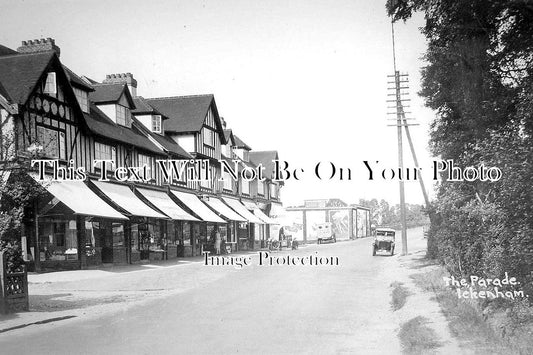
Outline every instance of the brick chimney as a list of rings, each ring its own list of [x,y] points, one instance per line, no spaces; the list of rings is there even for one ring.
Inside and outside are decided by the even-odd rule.
[[[38,39],[32,40],[22,41],[22,45],[16,50],[20,53],[33,53],[49,51],[55,51],[58,56],[60,55],[60,48],[55,44],[55,40],[51,38],[45,38],[47,39],[41,38],[43,39]]]
[[[123,83],[127,84],[128,88],[129,89],[132,96],[135,97],[137,96],[137,82],[135,78],[134,80],[133,74],[129,73],[119,73],[117,74],[110,74],[106,75],[106,79],[102,82],[105,84],[110,84]]]

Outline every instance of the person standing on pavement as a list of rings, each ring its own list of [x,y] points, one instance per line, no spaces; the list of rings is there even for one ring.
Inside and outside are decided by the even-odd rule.
[[[220,255],[221,243],[221,237],[220,233],[217,228],[215,235],[215,244],[216,254],[219,255]]]

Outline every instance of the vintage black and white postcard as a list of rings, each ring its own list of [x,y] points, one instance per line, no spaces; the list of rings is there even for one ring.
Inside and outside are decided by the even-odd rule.
[[[152,1],[0,0],[0,354],[533,354],[533,0],[458,1],[438,0],[158,0]]]

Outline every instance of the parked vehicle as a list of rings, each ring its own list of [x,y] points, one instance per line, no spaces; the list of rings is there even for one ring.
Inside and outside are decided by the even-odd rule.
[[[332,223],[328,222],[317,225],[317,242],[318,244],[329,243],[334,243],[336,242],[336,238],[335,234],[332,230]]]
[[[372,255],[375,256],[379,252],[388,252],[391,256],[394,255],[395,243],[395,230],[388,228],[381,228],[377,227],[375,232],[375,236],[374,240],[372,244]]]

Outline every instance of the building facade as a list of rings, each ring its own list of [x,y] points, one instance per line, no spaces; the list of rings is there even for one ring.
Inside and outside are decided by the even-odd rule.
[[[258,168],[251,158],[253,150],[225,128],[225,122],[219,115],[214,96],[206,95],[147,98],[138,95],[137,83],[131,73],[110,74],[101,82],[74,73],[60,62],[60,50],[52,39],[22,41],[22,45],[16,51],[0,45],[0,72],[1,162],[3,171],[19,167],[34,159],[51,160],[43,164],[45,181],[38,176],[37,165],[27,173],[41,186],[44,195],[25,212],[20,239],[25,257],[36,270],[79,269],[108,263],[123,264],[200,255],[205,251],[213,251],[213,243],[218,231],[228,251],[263,247],[273,221],[268,215],[273,204],[281,206],[279,198],[280,185],[269,179],[261,181],[243,179],[240,171]],[[236,166],[233,177],[227,169]],[[50,176],[65,181],[51,181]]]

